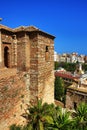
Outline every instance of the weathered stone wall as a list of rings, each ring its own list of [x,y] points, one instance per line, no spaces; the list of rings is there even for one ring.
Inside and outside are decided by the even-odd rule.
[[[26,59],[25,54],[25,49],[24,36],[26,34],[22,33],[19,33],[17,37],[17,68],[20,70],[25,70],[25,57]]]
[[[30,35],[30,84],[31,82],[30,87],[30,100],[32,104],[35,104],[36,103],[38,99],[42,98],[43,102],[52,103],[54,102],[54,59],[53,61],[54,55],[54,48],[53,39],[50,38],[45,35],[34,33]],[[48,59],[46,59],[46,46],[48,46]]]
[[[37,33],[34,33],[30,35],[30,103],[32,104],[36,104],[38,99],[38,44],[37,37]]]
[[[6,71],[6,75],[8,75],[4,78],[1,78],[0,76],[0,130],[8,130],[8,126],[9,126],[15,123],[18,124],[24,124],[22,123],[26,121],[24,119],[21,115],[21,113],[22,115],[27,106],[26,104],[29,104],[29,86],[30,84],[28,71],[26,74],[26,72],[18,73],[15,75],[13,74],[9,76],[9,70],[10,71],[12,71],[8,69],[8,71]]]
[[[2,42],[7,43],[12,43],[13,41],[11,32],[2,31],[1,37],[2,41]]]
[[[32,29],[30,32],[25,30],[21,30],[21,28],[20,27],[19,31],[14,31],[10,30],[6,31],[6,30],[1,31],[1,39],[0,39],[2,54],[1,56],[3,65],[1,66],[0,71],[1,75],[0,76],[0,130],[7,130],[10,125],[15,123],[18,124],[23,124],[23,122],[25,122],[24,118],[20,116],[24,111],[26,108],[26,104],[30,103],[32,105],[36,104],[37,100],[41,98],[43,102],[52,103],[54,103],[54,42],[53,44],[54,37],[48,34],[38,30],[36,31],[32,31]],[[9,58],[4,56],[4,48],[7,47],[9,51]],[[4,66],[4,61],[5,57],[8,63],[9,61],[9,66]],[[33,30],[37,29],[33,27],[35,29]]]
[[[66,98],[66,108],[73,109],[79,105],[79,103],[84,102],[86,102],[87,104],[87,93],[79,91],[77,91],[73,89],[67,89]]]
[[[38,78],[39,76],[38,81],[38,97],[40,98],[42,97],[43,102],[53,103],[54,101],[54,46],[53,39],[50,39],[52,38],[46,36],[45,34],[45,36],[41,34],[39,34],[38,37],[38,74],[39,72]],[[48,48],[47,52],[46,51],[46,47],[48,47]],[[47,55],[48,57],[46,57],[46,52],[47,53],[49,54]]]
[[[30,45],[29,36],[25,33],[21,32],[17,34],[17,66],[19,70],[28,70],[30,67]]]
[[[12,61],[12,55],[13,57],[12,52],[12,44],[10,44],[14,42],[13,41],[11,34],[7,32],[3,32],[2,30],[1,37],[1,45],[2,49],[1,50],[2,60],[2,64],[1,68],[4,67],[5,67],[4,60],[4,48],[7,47],[8,47],[9,51],[9,67],[12,67],[12,63],[11,65]]]

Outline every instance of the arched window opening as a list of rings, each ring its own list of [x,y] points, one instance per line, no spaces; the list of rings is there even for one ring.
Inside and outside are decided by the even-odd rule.
[[[5,67],[7,67],[8,69],[9,65],[9,49],[10,48],[6,47],[4,49],[4,63]]]
[[[48,61],[49,59],[49,50],[48,46],[46,46],[45,51],[45,60]]]
[[[48,46],[46,46],[46,52],[50,51],[48,50]]]

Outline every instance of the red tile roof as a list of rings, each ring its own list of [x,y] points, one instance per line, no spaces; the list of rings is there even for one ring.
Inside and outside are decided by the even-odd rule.
[[[59,72],[55,72],[55,76],[58,77],[56,76],[69,79],[76,80],[74,79],[79,79],[79,76],[75,76],[69,72],[61,71],[57,71]]]

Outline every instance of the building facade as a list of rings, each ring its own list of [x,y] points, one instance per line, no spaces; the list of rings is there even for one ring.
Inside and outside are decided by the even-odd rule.
[[[87,61],[87,57],[84,55],[78,55],[78,53],[75,52],[68,54],[69,53],[57,54],[56,57],[58,56],[59,57],[57,61],[60,62],[74,63],[80,62],[81,63],[86,63]]]
[[[80,85],[73,83],[75,84],[73,84],[67,88],[66,97],[66,108],[71,109],[76,109],[79,104],[83,102],[87,103],[87,85],[81,85],[81,83],[79,88],[78,86]]]

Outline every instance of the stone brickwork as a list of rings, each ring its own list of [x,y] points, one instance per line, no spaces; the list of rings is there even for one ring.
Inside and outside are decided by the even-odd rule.
[[[42,97],[43,97],[43,102],[48,101],[46,102],[50,103],[54,102],[54,68],[53,70],[54,66],[54,47],[53,40],[50,38],[44,35],[39,34],[38,37],[38,65],[39,63],[38,70],[39,75],[38,87],[39,85],[38,89],[39,93],[38,94],[39,98]],[[46,52],[46,47],[48,47],[48,49]]]
[[[24,111],[25,108],[26,110],[26,104],[29,104],[29,95],[30,97],[29,90],[29,74],[25,72],[15,73],[16,69],[14,72],[13,69],[7,70],[3,70],[1,71],[5,74],[4,78],[1,78],[0,76],[0,130],[6,130],[8,126],[9,126],[14,123],[19,124],[23,123],[24,121],[23,117],[21,117],[21,116]],[[9,74],[9,71],[13,73]],[[27,78],[28,76],[28,80]]]
[[[37,103],[38,99],[42,99],[43,103],[45,102],[50,103],[54,103],[54,39],[55,37],[38,29],[38,28],[32,26],[28,27],[24,27],[24,26],[13,29],[7,27],[2,25],[0,25],[0,130],[7,130],[10,125],[15,123],[19,124],[23,124],[25,121],[21,115],[27,107],[26,103],[27,104],[33,105]]]
[[[68,89],[67,87],[66,98],[66,108],[72,109],[76,109],[79,104],[79,103],[84,102],[86,102],[87,104],[87,93],[86,88],[80,87],[82,88],[77,88],[73,86],[75,85],[71,85]]]
[[[33,100],[35,100],[35,96],[36,94],[36,99],[37,101],[40,97],[41,98],[43,99],[43,103],[44,102],[48,101],[46,102],[50,103],[54,102],[54,68],[53,70],[54,66],[54,62],[53,58],[54,52],[54,47],[53,40],[45,35],[42,35],[40,32],[37,36],[37,33],[33,34],[30,35],[30,39],[31,43],[30,47],[31,47],[30,51],[31,53],[30,58],[31,56],[30,65],[30,79],[31,83],[30,87],[31,91],[30,90],[31,94],[31,97],[30,95],[31,101],[32,102],[37,102]],[[46,58],[46,46],[48,46],[49,59],[47,61]]]

